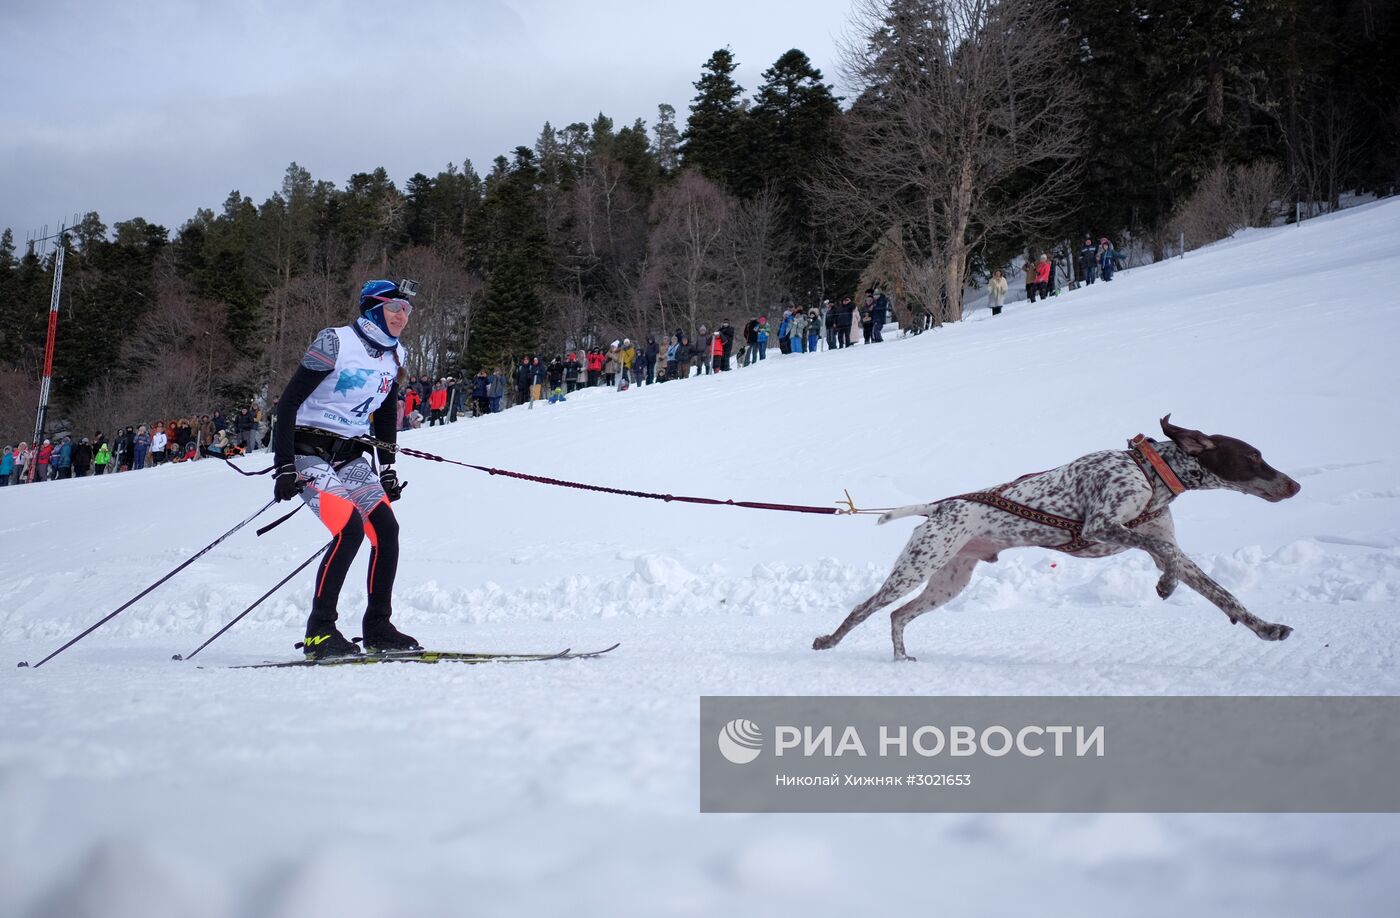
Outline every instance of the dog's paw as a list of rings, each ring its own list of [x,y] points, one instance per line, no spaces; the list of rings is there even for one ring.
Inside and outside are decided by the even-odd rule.
[[[1264,624],[1255,631],[1259,638],[1269,641],[1281,641],[1287,639],[1292,632],[1293,629],[1289,626],[1281,624]]]
[[[1159,580],[1156,586],[1157,595],[1163,600],[1168,599],[1174,592],[1178,585],[1176,578],[1163,575]]]
[[[917,662],[917,658],[908,654],[898,653],[894,655],[894,662]]]
[[[813,642],[812,647],[813,650],[823,650],[828,649],[835,644],[830,635],[817,637]]]

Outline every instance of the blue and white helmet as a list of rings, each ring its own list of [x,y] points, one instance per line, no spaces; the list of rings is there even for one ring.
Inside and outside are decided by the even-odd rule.
[[[392,299],[407,299],[396,283],[388,280],[369,280],[361,287],[359,306],[361,312],[367,312],[379,305],[382,300],[377,298]]]
[[[382,347],[391,347],[396,345],[398,340],[390,331],[384,315],[384,301],[389,300],[406,299],[398,284],[387,280],[370,280],[363,285],[360,292],[359,307],[362,315],[357,322],[362,332],[378,345]]]

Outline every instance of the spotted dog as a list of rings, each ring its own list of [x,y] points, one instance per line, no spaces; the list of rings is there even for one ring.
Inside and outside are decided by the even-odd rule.
[[[1145,550],[1162,573],[1155,590],[1165,600],[1182,581],[1222,610],[1233,624],[1243,623],[1262,640],[1284,640],[1292,632],[1289,626],[1265,622],[1247,611],[1235,597],[1205,574],[1177,545],[1168,504],[1184,490],[1229,489],[1276,502],[1298,494],[1299,483],[1268,465],[1254,446],[1232,437],[1204,433],[1170,424],[1170,414],[1160,420],[1167,442],[1136,438],[1129,449],[1091,453],[1065,465],[983,491],[897,509],[883,515],[878,523],[920,514],[928,518],[914,532],[886,581],[873,596],[858,605],[832,634],[816,638],[813,650],[829,649],[873,613],[928,581],[922,592],[890,613],[894,659],[913,660],[906,652],[902,633],[911,620],[950,601],[965,588],[978,561],[995,562],[1000,551],[1015,547],[1041,546],[1085,558],[1105,557],[1133,548]]]

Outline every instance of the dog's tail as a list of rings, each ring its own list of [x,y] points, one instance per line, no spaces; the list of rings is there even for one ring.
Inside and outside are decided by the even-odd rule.
[[[877,520],[877,524],[882,525],[892,520],[917,515],[928,516],[936,504],[928,504],[912,505],[892,510],[880,516]]]

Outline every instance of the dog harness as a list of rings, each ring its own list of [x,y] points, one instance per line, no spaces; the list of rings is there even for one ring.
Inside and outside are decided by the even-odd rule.
[[[1003,492],[1044,472],[1026,474],[1015,480],[987,490],[959,495],[952,500],[966,500],[987,505],[1035,523],[1063,530],[1070,535],[1070,540],[1063,544],[1044,547],[1071,554],[1079,553],[1098,544],[1082,537],[1083,521],[1067,518],[1022,504],[1005,496]],[[1174,497],[1185,490],[1179,479],[1160,455],[1142,434],[1129,441],[1129,455],[1151,484],[1154,471],[1158,475]],[[1168,505],[1164,504],[1159,508],[1146,510],[1124,525],[1131,530],[1158,518],[1167,511]]]
[[[1129,453],[1148,479],[1150,485],[1154,471],[1171,493],[1172,497],[1178,496],[1186,490],[1179,478],[1145,435],[1139,434],[1128,441]]]

